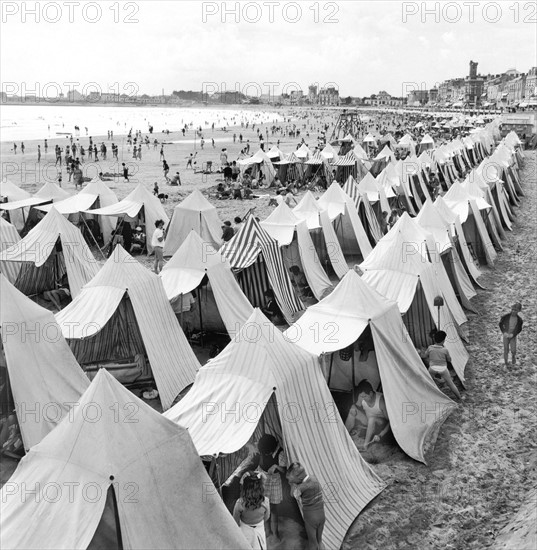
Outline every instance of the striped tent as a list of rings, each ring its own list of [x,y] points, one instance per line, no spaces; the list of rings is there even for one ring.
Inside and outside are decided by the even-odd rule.
[[[301,311],[305,308],[301,301],[296,295],[285,267],[282,253],[277,242],[264,230],[253,216],[249,215],[240,231],[220,249],[222,256],[228,260],[234,270],[239,273],[238,278],[241,288],[254,306],[264,305],[264,293],[269,287],[273,289],[277,303],[288,322],[293,322],[297,312]]]
[[[352,166],[356,165],[357,161],[356,157],[352,151],[349,151],[346,155],[342,156],[339,157],[333,164],[333,166]]]
[[[152,273],[125,251],[119,244],[97,275],[83,289],[79,296],[56,316],[64,335],[68,339],[77,359],[82,363],[97,363],[128,358],[123,353],[146,355],[153,373],[163,408],[168,409],[179,393],[192,382],[200,365],[182,331],[166,295],[161,278]]]
[[[324,542],[327,549],[335,550],[340,548],[347,530],[364,507],[383,490],[384,484],[362,458],[344,426],[329,390],[316,357],[292,342],[292,336],[285,337],[259,310],[255,310],[234,340],[214,359],[200,370],[191,391],[176,405],[164,415],[187,429],[200,456],[238,453],[250,440],[260,435],[258,428],[275,435],[282,443],[289,462],[298,461],[318,479],[324,491],[326,520]],[[228,414],[232,409],[238,413]]]
[[[382,232],[380,228],[380,225],[366,193],[361,193],[357,183],[355,179],[350,175],[342,189],[352,200],[355,205],[358,212],[360,214],[364,228],[368,229],[371,237],[376,244],[382,237]],[[365,221],[363,218],[365,215]]]
[[[56,284],[66,272],[70,291],[73,297],[77,296],[84,285],[98,273],[99,266],[90,249],[79,230],[54,208],[41,220],[23,239],[0,254],[0,261],[16,262],[24,265],[14,285],[26,295],[38,294],[46,290],[54,289]]]

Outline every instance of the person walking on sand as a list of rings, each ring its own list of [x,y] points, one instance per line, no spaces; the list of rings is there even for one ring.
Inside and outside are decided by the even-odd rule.
[[[163,171],[166,182],[167,184],[169,181],[168,174],[169,170],[169,166],[165,159],[164,161],[163,159]]]
[[[128,182],[129,182],[129,179],[128,168],[125,163],[122,163],[123,171],[123,176],[125,181]]]
[[[155,230],[152,237],[152,245],[154,249],[155,258],[154,263],[154,272],[158,275],[162,269],[163,261],[163,248],[165,243],[164,228],[164,221],[160,219],[155,221]]]
[[[48,142],[46,138],[44,141],[44,147],[45,155],[47,154],[48,150]]]
[[[26,153],[25,152],[25,147],[24,142],[21,142],[21,146],[20,146],[22,154]]]
[[[197,153],[193,155],[191,152],[190,155],[187,159],[186,169],[190,168],[193,169],[193,162],[197,154]]]
[[[164,151],[164,146],[162,143],[160,151],[160,159],[162,162],[165,158]]]
[[[38,163],[40,163],[41,157],[41,147],[38,143],[37,156],[38,158],[37,159]]]
[[[522,331],[523,321],[519,314],[522,308],[521,304],[518,302],[512,305],[510,313],[502,316],[500,320],[499,326],[503,336],[504,359],[504,363],[507,368],[509,364],[508,358],[510,349],[512,358],[512,365],[515,366],[516,362],[516,354],[517,336]]]

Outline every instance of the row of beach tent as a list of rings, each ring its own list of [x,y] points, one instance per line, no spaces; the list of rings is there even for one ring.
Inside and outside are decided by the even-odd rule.
[[[57,200],[50,189],[38,197],[8,197],[11,224],[0,219],[1,323],[3,344],[16,410],[40,410],[41,414],[18,416],[26,455],[2,492],[1,525],[2,547],[47,548],[86,548],[110,537],[128,548],[248,548],[198,457],[219,462],[222,481],[228,478],[244,457],[244,446],[265,431],[280,438],[290,461],[298,460],[326,487],[337,487],[337,497],[326,505],[325,540],[328,548],[338,548],[355,517],[385,486],[358,452],[334,406],[330,390],[350,391],[360,375],[357,361],[345,362],[337,352],[354,344],[369,329],[394,437],[404,453],[424,463],[442,424],[456,405],[436,387],[415,348],[427,345],[431,329],[439,326],[448,333],[447,344],[457,376],[465,384],[467,316],[483,266],[492,266],[523,195],[518,170],[522,160],[517,136],[513,132],[500,142],[497,125],[492,124],[475,133],[472,142],[479,155],[467,158],[472,170],[463,182],[444,180],[447,192],[433,202],[424,183],[430,170],[439,171],[442,161],[428,154],[429,163],[402,178],[390,156],[381,183],[369,172],[359,181],[349,177],[343,187],[334,182],[317,201],[309,191],[293,210],[281,203],[264,222],[249,215],[240,231],[222,247],[216,238],[221,225],[214,209],[197,191],[175,208],[168,235],[176,247],[160,276],[150,272],[118,245],[103,266],[69,216],[85,214],[110,221],[123,216],[133,220],[142,213],[148,229],[151,219],[164,218],[161,203],[140,185],[124,201],[113,201],[102,182],[94,182],[93,192]],[[185,295],[210,295],[231,342],[204,366],[200,365],[179,323]],[[161,415],[131,394],[104,368],[85,373],[80,364],[106,366],[112,357],[146,356],[165,412]],[[73,301],[55,316],[28,298],[66,272]],[[79,492],[70,500],[65,489],[59,497],[23,500],[17,492],[23,484],[42,488],[55,482],[60,488],[69,482],[96,488],[91,499]],[[317,302],[306,308],[288,276],[289,258],[300,263]],[[271,288],[289,327],[282,333],[259,310],[265,289]],[[378,207],[393,209],[400,198],[412,206],[384,236],[378,229]],[[49,209],[43,219],[21,240],[12,212],[22,219],[38,206]],[[465,143],[445,152],[444,165],[465,161]],[[121,492],[132,481],[139,492],[131,505]],[[310,327],[337,327],[337,334],[312,332]],[[102,414],[98,423],[87,420],[96,410]],[[134,404],[137,423],[127,421]],[[203,518],[192,526],[192,511]],[[175,401],[192,383],[192,388],[180,401]],[[446,306],[435,306],[440,295]]]

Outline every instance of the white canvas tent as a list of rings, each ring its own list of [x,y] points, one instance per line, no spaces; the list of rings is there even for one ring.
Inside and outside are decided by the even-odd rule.
[[[255,154],[250,157],[236,161],[243,172],[252,166],[256,165],[260,171],[264,174],[266,183],[270,185],[274,180],[276,173],[271,160],[263,150],[259,149]]]
[[[304,349],[316,355],[332,354],[353,344],[369,325],[371,329],[375,352],[392,431],[400,447],[415,460],[425,462],[425,446],[434,443],[441,425],[456,405],[437,388],[424,366],[404,326],[396,303],[383,297],[367,284],[355,271],[351,270],[340,282],[332,294],[320,302],[309,307],[301,318],[285,332],[286,336]],[[368,376],[360,376],[360,363],[353,358],[351,369],[357,370],[351,376],[356,385]],[[419,407],[437,413],[425,417],[418,411]],[[319,326],[321,331],[311,331],[312,326]],[[337,334],[333,334],[333,328],[337,326]],[[412,403],[412,414],[407,414]]]
[[[77,194],[50,205],[37,206],[38,209],[48,213],[53,206],[60,213],[68,216],[83,213],[85,218],[90,218],[94,216],[90,213],[92,208],[96,208],[107,207],[118,203],[118,199],[114,191],[110,189],[106,183],[98,178],[95,178]],[[103,236],[104,243],[109,242],[116,223],[116,218],[102,216],[97,219]]]
[[[436,249],[444,264],[453,286],[457,291],[462,304],[467,309],[476,312],[475,308],[470,304],[470,300],[476,296],[476,292],[463,266],[451,235],[449,224],[435,206],[429,198],[423,206],[416,218],[417,223],[433,236]]]
[[[455,182],[443,197],[443,200],[446,204],[459,218],[466,236],[466,240],[472,247],[474,253],[481,262],[492,266],[497,256],[496,250],[493,245],[482,217],[481,212],[492,208],[484,199],[471,196],[461,183]]]
[[[183,303],[184,296],[198,288],[207,276],[210,287],[211,298],[206,291],[205,302],[203,303],[202,293],[198,292],[199,299],[198,306],[202,311],[195,312],[193,316],[201,315],[200,324],[207,328],[208,323],[219,324],[219,320],[207,319],[212,312],[208,310],[214,300],[214,314],[220,317],[229,335],[232,339],[240,328],[253,312],[253,308],[236,281],[228,261],[223,258],[216,250],[208,245],[193,229],[179,248],[164,267],[160,275],[168,298],[173,305],[178,303],[179,311],[184,310]]]
[[[52,203],[61,201],[69,197],[70,193],[59,187],[56,183],[49,181],[42,186],[34,195],[29,197],[4,203],[0,203],[0,208],[9,212],[9,215],[22,227],[18,230],[21,232],[29,221],[34,222],[28,218],[32,216],[31,207],[52,202]]]
[[[167,409],[182,390],[192,382],[199,367],[199,363],[185,337],[169,303],[160,278],[140,264],[118,245],[98,274],[83,288],[79,296],[56,316],[64,335],[69,341],[79,362],[83,365],[106,365],[107,361],[119,360],[136,355],[146,355],[159,392],[163,408]]]
[[[101,370],[80,399],[71,417],[65,419],[23,459],[9,482],[3,487],[0,522],[2,548],[51,549],[123,548],[127,550],[146,548],[200,550],[211,548],[248,549],[249,545],[216,492],[198,456],[187,430],[165,418],[123,387],[106,370]],[[21,492],[25,486],[36,488],[41,498],[23,498]]]
[[[266,230],[268,234],[276,240],[281,247],[288,269],[296,264],[301,268],[315,297],[318,301],[333,290],[333,286],[320,262],[305,221],[299,219],[283,201],[260,225]]]
[[[458,215],[451,210],[444,201],[442,196],[438,196],[435,200],[434,205],[441,216],[445,220],[449,223],[450,231],[451,236],[457,239],[456,243],[467,272],[475,284],[483,288],[478,281],[481,274],[477,260],[474,258],[466,240],[463,228]]]
[[[431,329],[435,327],[439,330],[444,330],[448,335],[445,346],[449,350],[455,370],[460,380],[464,383],[464,370],[469,356],[458,334],[458,327],[466,318],[454,294],[453,289],[447,277],[439,277],[437,273],[439,264],[429,262],[427,244],[393,227],[379,242],[373,251],[359,267],[364,273],[363,278],[382,295],[397,302],[400,312],[405,315],[405,322],[415,345],[426,347],[432,343],[429,334]],[[444,300],[445,306],[438,308],[434,307],[434,299],[440,295]],[[438,316],[441,321],[438,328]],[[452,313],[451,307],[456,308]]]
[[[230,454],[240,450],[250,439],[261,420],[265,430],[276,435],[282,442],[289,461],[300,461],[310,473],[318,479],[322,487],[338,487],[337,498],[325,501],[326,523],[323,540],[328,550],[339,549],[347,531],[357,515],[383,488],[383,483],[363,460],[343,424],[334,404],[316,357],[288,340],[256,309],[239,334],[217,357],[201,368],[192,389],[180,402],[164,415],[188,429],[199,455]],[[231,407],[239,411],[239,416],[221,413]],[[294,413],[286,415],[291,406]],[[276,409],[272,417],[268,412]]]
[[[0,274],[0,317],[2,337],[10,383],[24,447],[27,450],[37,444],[69,413],[72,405],[79,402],[79,398],[89,385],[89,381],[78,364],[62,334],[52,312],[38,305],[21,293]],[[27,525],[22,531],[28,531]]]
[[[21,238],[15,226],[10,223],[0,216],[0,253],[19,242]],[[7,278],[10,283],[14,284],[17,278],[21,268],[21,264],[7,261],[2,261],[0,264],[0,272]]]
[[[334,271],[339,278],[342,278],[348,270],[348,266],[343,254],[342,250],[333,226],[328,216],[328,213],[321,208],[311,192],[307,191],[298,204],[293,208],[293,212],[297,218],[305,221],[311,234],[317,251],[324,258],[325,253],[331,264]]]
[[[154,251],[151,242],[152,236],[155,230],[155,220],[162,219],[167,226],[169,220],[159,199],[153,195],[140,183],[126,198],[121,201],[102,208],[85,211],[89,214],[102,216],[125,217],[127,221],[136,220],[145,222],[146,244],[149,255]]]
[[[0,183],[0,204],[13,202],[15,202],[26,199],[31,198],[30,194],[13,183],[9,180],[2,180]],[[24,218],[27,214],[27,208],[25,213],[21,210],[16,209],[9,212],[10,222],[16,227],[19,232],[24,228]]]
[[[179,248],[188,236],[191,231],[195,231],[208,246],[219,249],[221,243],[222,225],[219,219],[216,209],[203,195],[199,190],[195,189],[192,193],[181,202],[175,206],[171,221],[166,232],[166,239],[164,249],[164,256],[172,256]]]
[[[345,254],[360,255],[364,258],[371,252],[372,248],[357,211],[351,199],[341,188],[337,182],[333,182],[324,194],[318,200],[319,206],[327,211],[329,219],[334,223],[336,233],[338,236],[342,249]]]
[[[16,282],[17,288],[27,295],[37,294],[45,290],[53,289],[62,276],[66,272],[71,296],[76,297],[83,286],[99,271],[99,266],[79,229],[72,224],[53,207],[38,224],[20,241],[0,254],[0,261],[16,262],[23,265]]]

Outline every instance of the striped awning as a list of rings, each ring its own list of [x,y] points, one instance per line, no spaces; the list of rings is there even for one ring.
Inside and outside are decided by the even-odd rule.
[[[343,187],[343,191],[351,198],[357,209],[358,209],[360,201],[360,193],[357,182],[350,175]]]
[[[322,165],[325,160],[321,155],[321,154],[318,150],[312,157],[305,162],[306,165]]]
[[[356,157],[352,151],[349,151],[345,156],[341,157],[333,163],[333,166],[352,166],[356,165],[357,161]]]

